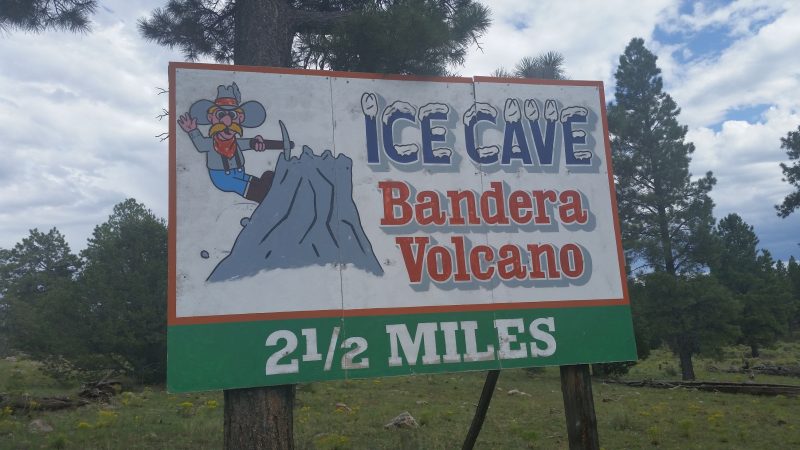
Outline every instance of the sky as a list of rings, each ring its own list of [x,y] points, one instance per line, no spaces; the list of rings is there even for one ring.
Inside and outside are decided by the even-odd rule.
[[[464,76],[489,75],[498,67],[512,68],[521,58],[552,50],[564,54],[566,72],[571,79],[604,81],[607,100],[613,100],[616,67],[621,53],[633,37],[645,38],[645,45],[657,55],[666,90],[682,109],[678,120],[688,128],[687,140],[696,144],[690,169],[697,176],[712,170],[718,182],[711,194],[717,219],[736,212],[756,230],[761,246],[783,261],[800,254],[800,211],[785,219],[778,218],[774,208],[793,188],[783,180],[779,162],[789,162],[785,150],[780,148],[780,138],[800,127],[800,2],[792,0],[690,1],[657,0],[564,1],[495,0],[485,3],[491,8],[493,24],[456,72]],[[168,130],[167,118],[157,118],[167,106],[167,62],[184,60],[181,53],[145,41],[138,33],[135,22],[165,1],[101,0],[89,34],[48,31],[36,35],[13,31],[0,34],[0,118],[4,143],[0,156],[0,247],[8,249],[27,235],[29,229],[59,228],[75,252],[83,249],[95,226],[106,221],[114,205],[132,196],[163,218],[167,215],[168,144],[159,137]]]

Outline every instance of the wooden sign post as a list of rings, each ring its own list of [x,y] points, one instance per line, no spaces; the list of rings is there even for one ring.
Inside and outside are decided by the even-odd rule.
[[[595,414],[589,365],[583,364],[579,365],[560,366],[561,386],[564,404],[569,446],[570,450],[599,450],[599,440],[597,430],[597,423]]]

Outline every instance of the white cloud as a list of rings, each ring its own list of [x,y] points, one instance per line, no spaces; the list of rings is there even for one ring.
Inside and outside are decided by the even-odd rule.
[[[704,126],[690,131],[687,138],[695,143],[697,149],[692,164],[693,173],[700,174],[712,169],[718,182],[711,194],[717,206],[715,212],[718,218],[734,212],[742,216],[745,221],[754,226],[762,239],[762,245],[769,246],[774,255],[784,258],[793,252],[797,254],[797,248],[787,247],[785,243],[789,241],[800,242],[796,232],[800,227],[800,216],[795,215],[785,219],[777,218],[774,208],[792,189],[783,179],[778,162],[787,160],[786,151],[780,148],[780,139],[800,124],[800,112],[773,107],[764,114],[764,120],[756,123],[741,121],[725,121],[718,133]],[[772,234],[767,235],[765,230],[770,230]]]
[[[157,95],[156,87],[167,87],[167,62],[171,59],[180,59],[179,55],[143,41],[136,30],[136,19],[161,2],[156,2],[121,21],[118,15],[128,5],[111,3],[112,12],[102,8],[95,17],[92,33],[83,35],[55,32],[34,35],[14,32],[0,38],[0,55],[5,63],[0,68],[0,120],[7,130],[0,179],[0,246],[7,247],[20,240],[30,228],[48,229],[55,226],[65,233],[74,250],[82,248],[93,227],[106,219],[113,205],[129,197],[137,198],[161,216],[166,216],[167,145],[154,136],[166,130],[167,122],[159,123],[155,117],[167,103],[166,95]]]
[[[627,1],[619,0],[596,2],[539,2],[503,0],[485,2],[492,10],[493,24],[486,36],[481,39],[483,52],[472,52],[460,72],[466,76],[491,74],[498,67],[512,68],[523,56],[534,56],[550,50],[561,52],[564,56],[568,75],[574,79],[605,79],[607,87],[620,54],[632,37],[649,37],[664,15],[676,9],[675,3],[668,0],[640,2],[634,7]]]
[[[671,77],[665,79],[667,87],[683,110],[681,119],[691,127],[714,124],[723,120],[727,111],[739,107],[761,104],[773,104],[785,108],[798,107],[797,96],[792,94],[800,89],[800,60],[797,56],[800,45],[800,35],[797,31],[797,24],[800,19],[800,4],[789,4],[783,14],[751,35],[737,40],[717,57],[695,61],[677,70],[670,70]]]
[[[726,27],[731,35],[747,35],[757,23],[771,19],[782,11],[782,4],[773,0],[738,0],[718,7],[710,6],[703,2],[694,2],[691,14],[680,14],[673,17],[661,25],[666,31],[676,32],[696,31],[711,27]]]

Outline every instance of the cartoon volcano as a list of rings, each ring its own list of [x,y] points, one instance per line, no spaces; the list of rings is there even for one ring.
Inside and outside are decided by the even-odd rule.
[[[213,282],[231,280],[256,274],[262,270],[300,268],[316,265],[347,264],[381,277],[384,271],[374,254],[371,244],[362,227],[359,214],[352,197],[352,160],[341,154],[336,157],[327,149],[320,155],[315,155],[310,147],[304,146],[300,157],[291,157],[288,150],[278,158],[271,188],[263,201],[255,210],[236,239],[229,255],[218,264],[207,280]]]

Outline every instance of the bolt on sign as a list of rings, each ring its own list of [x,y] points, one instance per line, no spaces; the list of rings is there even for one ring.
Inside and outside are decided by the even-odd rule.
[[[619,234],[602,82],[474,78],[435,78],[178,63],[170,64],[170,283],[168,342],[168,387],[175,392],[263,386],[323,380],[633,360],[636,356]]]

